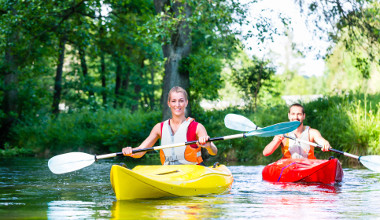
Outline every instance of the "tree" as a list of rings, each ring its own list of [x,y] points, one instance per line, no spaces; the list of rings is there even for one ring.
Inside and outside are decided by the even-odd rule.
[[[154,17],[154,6],[153,1],[129,1],[111,0],[106,2],[110,9],[109,15],[105,17],[99,22],[99,26],[102,25],[104,30],[102,35],[96,41],[95,47],[100,51],[110,56],[111,63],[107,62],[108,68],[115,73],[108,81],[112,80],[113,85],[106,85],[114,90],[114,96],[109,98],[115,108],[123,107],[124,108],[129,108],[135,111],[146,104],[148,99],[152,101],[156,95],[154,90],[157,90],[157,84],[161,84],[161,81],[155,79],[156,76],[161,74],[160,69],[151,67],[159,60],[162,59],[162,52],[156,49],[160,42],[151,34],[156,27],[150,24]],[[153,109],[157,103],[152,102],[146,105]],[[156,72],[151,70],[159,70]]]
[[[187,72],[180,72],[179,67],[181,60],[189,55],[191,51],[192,42],[191,41],[191,30],[189,22],[189,19],[193,12],[191,6],[185,1],[158,0],[154,0],[155,10],[162,20],[169,24],[167,28],[171,30],[168,35],[163,38],[163,43],[162,48],[164,56],[166,59],[165,66],[165,70],[162,93],[163,119],[166,119],[170,117],[170,111],[167,102],[167,97],[166,95],[173,86],[182,86],[186,91],[189,87],[189,76]]]
[[[62,86],[62,80],[63,68],[65,52],[66,38],[64,34],[59,40],[58,56],[57,63],[57,67],[54,86],[53,102],[52,109],[52,113],[54,114],[58,114],[59,112],[59,104],[61,100]]]
[[[41,13],[47,8],[41,6],[38,2],[36,5],[26,1],[22,2],[14,1],[3,1],[0,5],[0,53],[3,59],[0,59],[0,79],[1,83],[0,88],[2,92],[1,108],[0,112],[2,116],[0,118],[1,122],[0,137],[0,147],[2,147],[7,137],[9,131],[18,118],[24,115],[27,111],[19,106],[30,106],[20,102],[26,100],[35,100],[35,98],[29,97],[31,99],[20,97],[20,93],[26,95],[28,94],[21,91],[20,78],[24,78],[23,74],[27,73],[32,69],[45,73],[38,64],[43,60],[39,58],[49,52],[49,49],[43,50],[39,47],[42,39],[47,40],[48,37],[42,32],[42,28],[38,19],[45,21],[45,17],[39,18],[33,15]]]
[[[189,91],[190,95],[209,92],[215,97],[218,87],[215,83],[208,84],[203,81],[204,88],[196,84],[202,81],[193,82],[189,79],[198,79],[193,75],[203,71],[193,72],[195,65],[199,60],[194,62],[195,57],[203,59],[207,56],[206,60],[211,61],[210,65],[216,65],[220,66],[210,73],[206,75],[206,79],[218,81],[222,64],[218,62],[213,62],[217,59],[222,59],[227,58],[239,44],[235,38],[236,30],[231,30],[232,24],[241,22],[243,16],[245,11],[240,8],[240,3],[234,0],[226,1],[219,0],[213,1],[203,0],[199,1],[185,0],[176,1],[166,0],[154,0],[157,16],[158,35],[162,43],[162,49],[165,59],[165,69],[162,93],[163,119],[167,119],[171,114],[167,105],[167,95],[170,89],[174,86],[180,86]],[[194,103],[190,98],[190,106]],[[197,88],[203,88],[198,92]],[[193,44],[195,40],[198,44]],[[189,107],[188,112],[192,112]],[[200,102],[199,98],[196,102]],[[215,57],[212,60],[211,56]],[[200,68],[195,69],[200,71]]]
[[[320,33],[326,34],[331,41],[335,43],[342,41],[346,49],[357,57],[356,62],[356,66],[361,72],[364,78],[368,78],[370,74],[368,67],[369,63],[378,63],[380,44],[380,21],[380,1],[367,0],[359,1],[339,0],[327,1],[321,0],[313,1],[309,4],[304,4],[304,1],[298,0],[301,12],[306,12],[310,21],[313,21],[317,30],[315,33]],[[361,53],[357,54],[358,48]],[[324,37],[319,34],[319,37]]]
[[[274,68],[269,66],[269,61],[260,60],[254,56],[251,65],[247,67],[243,67],[242,69],[236,70],[233,71],[233,83],[244,95],[243,99],[247,101],[249,106],[249,109],[254,111],[257,106],[257,101],[260,90],[264,87],[268,85],[269,81],[275,72]]]

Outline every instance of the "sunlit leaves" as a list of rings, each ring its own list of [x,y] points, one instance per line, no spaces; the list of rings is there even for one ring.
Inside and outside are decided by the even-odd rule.
[[[305,11],[308,15],[309,19],[313,19],[316,27],[319,28],[319,36],[321,37],[326,36],[330,40],[337,44],[339,41],[344,42],[346,50],[354,54],[359,50],[362,51],[356,55],[358,55],[357,67],[360,69],[364,78],[368,78],[370,74],[362,57],[363,55],[370,62],[378,62],[379,50],[380,46],[379,41],[380,37],[379,33],[380,27],[380,2],[371,0],[350,1],[348,0],[340,1],[342,0],[325,1],[321,0],[317,0],[307,4],[303,3],[303,1],[298,1],[302,12]]]
[[[264,60],[260,60],[254,57],[253,58],[252,63],[247,67],[233,71],[232,80],[234,84],[244,95],[243,99],[247,101],[251,109],[254,110],[253,107],[256,107],[258,97],[260,90],[264,87],[269,83],[271,78],[275,72],[275,68],[271,67],[269,62]]]

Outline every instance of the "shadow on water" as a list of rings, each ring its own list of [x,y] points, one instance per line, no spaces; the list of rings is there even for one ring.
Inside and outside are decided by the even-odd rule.
[[[86,168],[68,174],[56,175],[52,174],[47,167],[47,159],[25,158],[16,158],[0,160],[0,219],[111,219],[239,219],[262,218],[277,218],[286,219],[307,218],[313,219],[380,218],[380,210],[378,206],[380,202],[380,175],[365,169],[356,169],[344,168],[345,175],[342,183],[335,185],[283,183],[273,183],[262,181],[261,172],[264,166],[229,166],[234,177],[234,181],[231,191],[227,194],[202,197],[167,198],[159,199],[123,201],[116,201],[110,182],[109,173],[112,165],[120,161],[114,160],[106,160],[100,161]]]

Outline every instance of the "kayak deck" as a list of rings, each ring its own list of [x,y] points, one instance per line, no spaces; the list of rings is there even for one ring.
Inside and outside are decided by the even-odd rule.
[[[170,197],[177,196],[194,196],[212,194],[219,194],[230,190],[233,179],[232,174],[226,166],[222,165],[216,166],[215,168],[196,165],[169,165],[163,166],[159,165],[147,166],[137,166],[131,170],[125,167],[118,165],[113,165],[110,173],[111,183],[117,200],[143,199],[150,198]]]
[[[301,182],[316,183],[333,184],[337,182],[341,182],[343,177],[343,171],[340,162],[336,159],[325,160],[313,159],[281,159],[278,161],[268,165],[263,169],[262,174],[263,180],[271,182]]]

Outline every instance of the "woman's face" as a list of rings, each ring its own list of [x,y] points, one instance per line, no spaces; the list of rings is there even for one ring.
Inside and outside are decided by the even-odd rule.
[[[185,114],[185,110],[188,104],[188,100],[184,97],[186,96],[181,92],[173,92],[170,94],[170,98],[168,101],[168,105],[170,108],[173,116],[174,115],[180,116]]]

